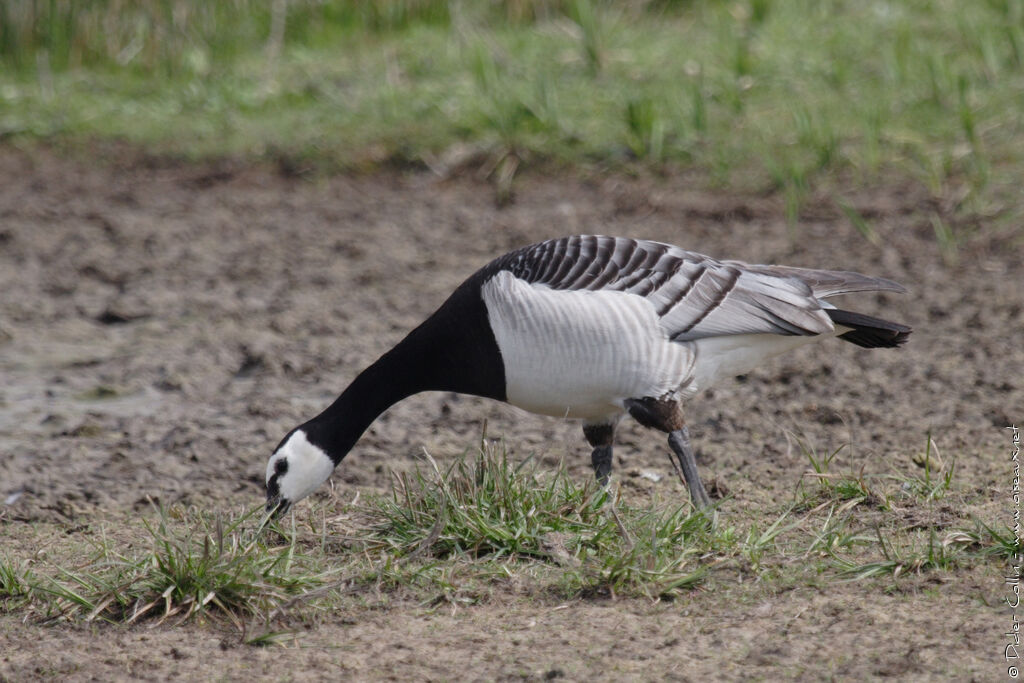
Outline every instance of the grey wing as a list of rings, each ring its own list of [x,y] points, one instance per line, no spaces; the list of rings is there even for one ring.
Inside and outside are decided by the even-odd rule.
[[[841,294],[865,291],[889,291],[905,293],[906,289],[900,284],[890,280],[849,271],[833,271],[769,265],[753,265],[735,262],[739,266],[751,271],[777,277],[794,277],[808,284],[817,298],[826,298]]]
[[[669,337],[680,342],[712,336],[765,333],[788,335],[812,335],[832,332],[834,327],[818,299],[851,291],[887,290],[902,291],[898,283],[844,271],[826,271],[774,266],[750,265],[735,261],[723,262],[664,243],[603,236],[581,235],[546,241],[513,252],[492,263],[488,269],[507,269],[523,280],[557,289],[622,291],[644,297],[653,304]]]

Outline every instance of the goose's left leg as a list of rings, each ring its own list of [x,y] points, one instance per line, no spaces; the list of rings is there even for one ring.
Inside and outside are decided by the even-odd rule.
[[[695,458],[690,442],[688,429],[684,424],[681,428],[670,432],[668,442],[678,460],[690,492],[691,498],[698,509],[710,506],[711,502],[698,474]]]
[[[630,399],[625,402],[625,406],[632,417],[645,427],[656,429],[669,433],[668,443],[678,462],[677,470],[684,479],[695,507],[700,508],[708,507],[711,502],[698,474],[696,462],[690,442],[688,430],[683,419],[681,407],[678,401],[670,398],[660,398],[646,397],[639,399]]]
[[[594,423],[585,422],[583,426],[583,432],[589,444],[593,447],[592,456],[592,464],[596,478],[601,486],[607,486],[612,468],[613,455],[612,450],[616,420]]]

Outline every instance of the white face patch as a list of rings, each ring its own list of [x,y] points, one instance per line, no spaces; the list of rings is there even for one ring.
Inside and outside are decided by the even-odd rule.
[[[289,503],[294,503],[309,495],[327,480],[334,468],[334,464],[324,451],[311,443],[302,429],[295,431],[281,447],[269,459],[266,472],[266,480],[269,488],[274,477],[278,495]]]

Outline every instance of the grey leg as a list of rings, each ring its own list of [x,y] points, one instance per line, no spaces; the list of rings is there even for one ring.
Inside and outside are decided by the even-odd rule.
[[[646,427],[660,430],[669,434],[669,444],[676,458],[678,465],[677,470],[685,480],[694,505],[697,509],[709,507],[710,499],[700,480],[690,441],[688,430],[684,422],[680,405],[676,399],[667,396],[661,398],[647,397],[626,400],[624,404],[631,416]]]
[[[596,478],[601,486],[607,486],[612,468],[613,457],[612,450],[612,446],[599,446],[593,449],[592,454],[592,464]]]
[[[698,509],[710,506],[711,501],[700,479],[690,441],[688,430],[686,426],[682,426],[680,429],[670,432],[668,439],[669,444],[677,459],[688,487],[691,498],[694,504]]]
[[[612,448],[614,436],[615,422],[604,422],[606,423],[587,424],[583,425],[584,434],[589,444],[594,447],[592,454],[592,464],[596,478],[603,487],[608,484],[613,462],[613,453]]]

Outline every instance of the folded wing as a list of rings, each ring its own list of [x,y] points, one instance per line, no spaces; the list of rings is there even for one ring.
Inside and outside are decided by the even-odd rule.
[[[764,333],[787,335],[813,335],[833,332],[833,322],[823,308],[820,299],[848,292],[889,290],[904,291],[896,282],[851,272],[815,270],[779,266],[751,265],[736,261],[720,261],[659,242],[600,236],[582,235],[546,241],[510,253],[486,267],[484,273],[507,269],[520,279],[557,290],[596,290],[619,291],[646,298],[652,303],[669,338],[682,342],[706,337]]]

